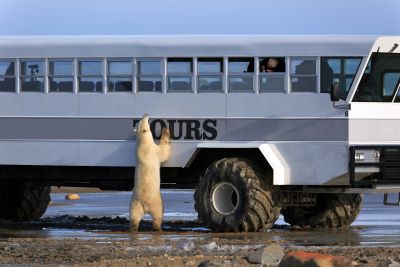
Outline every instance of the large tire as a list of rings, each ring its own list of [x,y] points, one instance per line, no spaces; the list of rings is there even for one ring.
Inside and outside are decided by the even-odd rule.
[[[45,185],[29,182],[21,183],[1,185],[0,190],[0,219],[19,222],[37,220],[44,214],[50,201],[50,187]]]
[[[195,192],[195,208],[198,213],[199,220],[207,227],[215,231],[233,232],[246,231],[256,231],[260,229],[272,227],[273,223],[278,219],[280,212],[280,208],[275,196],[277,191],[272,185],[272,179],[268,179],[266,174],[254,165],[251,161],[241,158],[225,158],[211,164],[206,170],[200,179]]]
[[[285,222],[295,226],[319,228],[329,228],[334,229],[345,228],[351,225],[357,217],[361,209],[362,203],[362,194],[317,194],[317,199],[316,206],[306,207],[287,207],[281,210],[284,217]]]

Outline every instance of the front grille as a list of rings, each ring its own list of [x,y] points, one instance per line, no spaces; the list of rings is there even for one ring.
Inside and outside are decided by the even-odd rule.
[[[383,163],[381,166],[382,179],[385,180],[400,180],[400,148],[383,148],[381,154],[381,162]]]

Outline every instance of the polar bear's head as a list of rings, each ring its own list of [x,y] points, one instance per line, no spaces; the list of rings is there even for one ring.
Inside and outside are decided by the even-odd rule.
[[[139,122],[137,128],[133,129],[136,134],[138,139],[147,138],[151,138],[152,140],[152,134],[150,130],[149,119],[149,118],[148,114],[144,114],[142,118]]]

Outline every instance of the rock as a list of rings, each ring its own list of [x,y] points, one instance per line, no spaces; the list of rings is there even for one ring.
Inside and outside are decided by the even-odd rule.
[[[195,246],[194,242],[190,241],[183,241],[177,244],[177,248],[182,249],[185,251],[190,251],[194,249],[195,247]]]
[[[390,259],[391,263],[387,266],[390,267],[400,267],[400,263],[397,262],[392,259]]]
[[[222,267],[225,265],[217,263],[207,260],[208,261],[204,261],[199,264],[198,267]]]
[[[301,251],[293,251],[291,252],[287,252],[280,263],[278,267],[290,267],[294,266],[303,267],[338,267],[357,266],[357,263],[348,258],[340,256],[328,255],[324,254],[307,252]]]
[[[216,250],[218,248],[218,244],[217,246],[216,242],[212,242],[207,244],[201,247],[203,247],[203,248],[206,252],[210,252]]]
[[[277,265],[281,260],[284,256],[284,251],[282,247],[276,244],[269,244],[271,245],[264,246],[255,250],[256,251],[250,252],[248,253],[247,258],[248,262],[251,263],[266,265]]]
[[[80,196],[78,194],[74,193],[68,193],[65,197],[65,199],[70,200],[76,200],[80,199]]]

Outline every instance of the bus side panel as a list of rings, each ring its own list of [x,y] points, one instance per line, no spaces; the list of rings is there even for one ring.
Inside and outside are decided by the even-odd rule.
[[[42,140],[44,141],[36,140],[6,140],[8,141],[0,140],[0,165],[57,165],[76,166],[79,164],[78,155],[78,151],[79,145],[77,141],[60,141]]]
[[[135,152],[135,141],[70,141],[66,140],[60,141],[22,140],[9,140],[7,141],[0,141],[0,165],[21,165],[64,166],[104,166],[127,167],[135,166],[136,161]],[[184,167],[196,149],[198,143],[192,142],[172,143],[174,153],[171,159],[162,166],[169,167]]]
[[[349,139],[351,144],[355,145],[359,144],[394,145],[400,145],[400,106],[396,103],[352,103],[349,113]]]
[[[290,178],[286,185],[349,185],[348,172],[348,142],[286,142],[284,143],[276,143],[274,144],[276,148],[285,160],[290,170]]]

